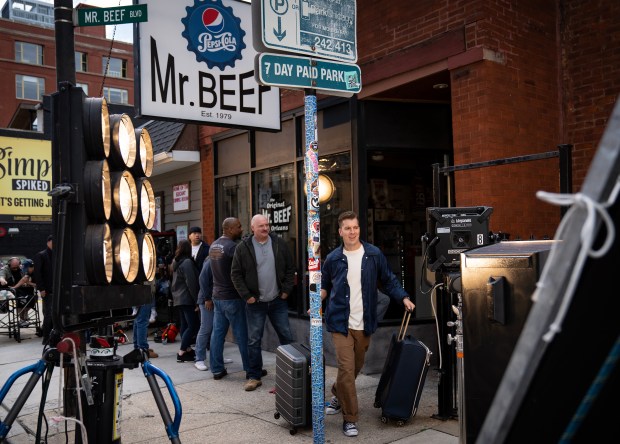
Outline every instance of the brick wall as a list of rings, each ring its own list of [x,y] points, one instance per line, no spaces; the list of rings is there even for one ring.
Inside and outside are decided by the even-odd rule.
[[[561,2],[559,21],[562,44],[561,61],[563,90],[564,130],[565,138],[574,145],[573,156],[575,167],[573,175],[574,192],[580,189],[615,103],[620,93],[620,2],[612,0],[573,0]]]

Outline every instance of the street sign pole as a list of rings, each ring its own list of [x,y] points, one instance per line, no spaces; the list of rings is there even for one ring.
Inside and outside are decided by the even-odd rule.
[[[311,365],[313,440],[314,444],[324,444],[324,411],[325,407],[324,394],[323,340],[321,304],[320,231],[320,210],[319,205],[318,164],[317,100],[315,90],[306,90],[304,98],[305,116],[305,183],[307,199],[307,228],[308,250],[308,263],[310,295],[310,329]]]
[[[317,114],[317,90],[322,94],[351,96],[361,90],[361,72],[355,64],[357,60],[356,25],[356,0],[313,0],[311,6],[308,0],[257,0],[252,3],[254,27],[253,43],[260,53],[255,62],[255,74],[259,83],[266,85],[277,85],[287,88],[304,90],[305,133],[305,187],[307,198],[307,235],[310,308],[311,377],[313,443],[324,444],[325,386],[324,376],[322,307],[321,294],[319,174]],[[276,54],[263,53],[267,50],[274,50]],[[290,52],[304,56],[293,56]]]

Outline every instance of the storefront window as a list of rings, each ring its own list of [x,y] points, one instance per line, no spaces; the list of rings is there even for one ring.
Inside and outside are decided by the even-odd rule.
[[[320,205],[321,239],[321,257],[323,261],[327,254],[340,245],[341,240],[338,234],[338,217],[341,212],[352,209],[351,172],[351,157],[349,152],[319,157],[319,173],[328,177],[333,184],[333,193],[330,199]],[[300,190],[305,188],[304,162],[299,162],[298,167],[298,177]],[[305,294],[309,295],[307,284],[307,249],[303,253],[303,267],[306,285],[304,287]],[[300,314],[306,313],[309,306],[309,297],[305,296],[300,307]],[[306,220],[301,220],[304,237],[306,239],[307,227]],[[301,205],[305,215],[306,202],[305,197],[302,192],[300,197],[303,201]]]
[[[228,217],[237,217],[240,221],[243,227],[244,233],[250,233],[250,200],[249,193],[248,174],[238,174],[240,175],[231,176],[218,179],[216,188],[218,193],[217,204],[218,209],[217,214],[220,220],[216,221],[217,233],[217,238],[221,233],[221,224],[224,219]]]
[[[294,257],[297,257],[297,220],[295,208],[295,177],[293,164],[290,164],[255,172],[253,178],[253,214],[262,213],[267,217],[270,223],[271,231],[286,240]],[[293,293],[288,300],[290,309],[295,309],[297,296]]]

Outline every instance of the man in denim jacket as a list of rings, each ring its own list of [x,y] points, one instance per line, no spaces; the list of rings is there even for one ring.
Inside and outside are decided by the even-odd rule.
[[[383,292],[393,299],[403,303],[406,310],[412,311],[415,307],[389,267],[386,258],[380,250],[373,245],[360,240],[359,220],[355,212],[345,211],[338,217],[339,233],[344,243],[328,255],[322,267],[321,296],[322,300],[329,296],[326,308],[325,317],[327,330],[331,333],[338,363],[338,372],[336,381],[332,388],[333,396],[325,414],[343,413],[343,433],[347,436],[357,436],[358,404],[355,384],[355,380],[364,363],[365,355],[370,343],[370,336],[377,330],[377,303],[378,297],[377,284],[379,280],[383,284]]]

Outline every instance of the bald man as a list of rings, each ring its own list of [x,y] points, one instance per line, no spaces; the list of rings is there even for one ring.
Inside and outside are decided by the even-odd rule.
[[[270,233],[269,220],[263,214],[257,214],[252,218],[251,227],[253,234],[239,244],[235,251],[231,272],[232,281],[238,293],[246,302],[246,314],[248,329],[248,345],[249,369],[244,389],[251,392],[262,385],[261,379],[266,373],[262,368],[263,363],[261,345],[266,319],[269,319],[282,345],[293,342],[288,316],[288,304],[286,300],[294,289],[295,271],[293,256],[284,239]]]

